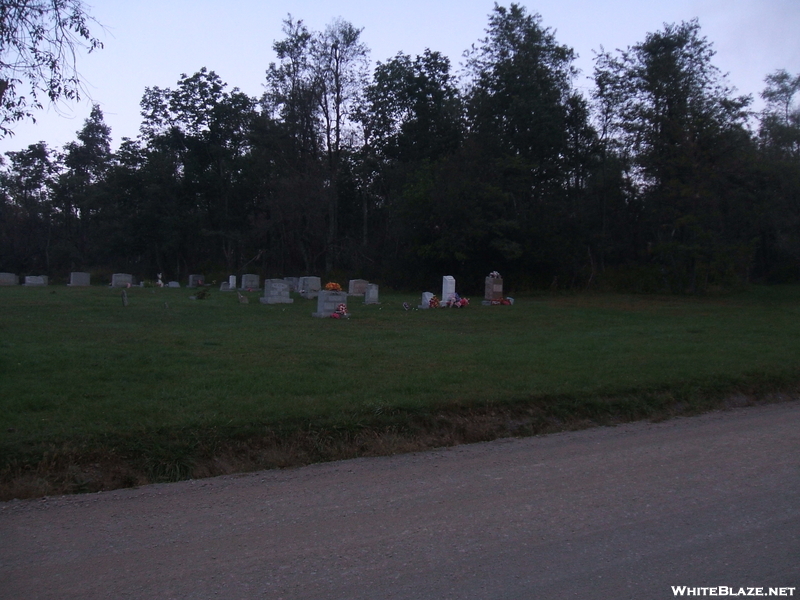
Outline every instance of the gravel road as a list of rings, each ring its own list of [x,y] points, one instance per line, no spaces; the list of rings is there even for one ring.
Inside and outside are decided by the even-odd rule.
[[[638,423],[530,438],[505,440],[393,457],[363,459],[78,496],[0,503],[0,598],[117,598],[456,599],[640,599],[675,598],[672,586],[755,588],[783,587],[785,596],[800,597],[800,402],[794,401],[653,423]]]

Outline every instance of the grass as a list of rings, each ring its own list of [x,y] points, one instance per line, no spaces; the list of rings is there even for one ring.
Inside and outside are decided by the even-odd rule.
[[[706,409],[734,396],[754,398],[781,391],[794,392],[800,379],[800,286],[759,287],[726,297],[697,298],[614,295],[536,296],[521,298],[511,307],[482,307],[477,298],[469,308],[404,311],[401,303],[418,304],[418,296],[383,293],[381,305],[366,306],[351,298],[349,320],[312,319],[317,302],[296,298],[293,305],[260,305],[252,292],[249,304],[239,304],[235,295],[212,291],[208,300],[189,300],[189,289],[128,289],[129,306],[122,305],[119,289],[0,287],[0,498],[83,491],[361,455],[376,454],[636,418],[654,418]]]

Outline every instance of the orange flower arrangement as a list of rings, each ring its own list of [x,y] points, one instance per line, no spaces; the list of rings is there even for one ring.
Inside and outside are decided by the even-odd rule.
[[[328,282],[330,283],[326,283],[325,288],[326,291],[331,291],[340,292],[342,291],[342,287],[338,283],[334,282]]]

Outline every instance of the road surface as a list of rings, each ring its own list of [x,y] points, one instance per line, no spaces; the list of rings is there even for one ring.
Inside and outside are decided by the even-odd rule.
[[[782,588],[783,597],[800,597],[800,403],[794,401],[653,423],[637,423],[522,439],[512,439],[392,457],[350,460],[282,471],[272,471],[85,495],[0,503],[0,598],[29,599],[157,598],[416,599],[651,599],[676,597],[673,585],[748,593],[747,588]]]

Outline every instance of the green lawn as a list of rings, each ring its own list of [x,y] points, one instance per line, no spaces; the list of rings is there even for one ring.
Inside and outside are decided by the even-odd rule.
[[[677,396],[725,394],[735,390],[791,388],[800,380],[800,287],[756,287],[740,294],[713,298],[658,297],[615,295],[535,296],[519,298],[513,306],[483,307],[477,297],[467,309],[404,310],[401,303],[418,304],[419,296],[381,293],[381,305],[366,306],[351,297],[349,320],[311,318],[317,302],[295,297],[294,305],[260,305],[257,293],[248,294],[251,304],[239,304],[235,294],[212,291],[207,300],[190,300],[191,289],[128,289],[129,306],[123,307],[119,289],[51,286],[44,288],[0,287],[0,450],[5,456],[0,471],[66,444],[114,445],[117,438],[152,440],[189,431],[220,429],[235,437],[244,431],[364,423],[385,414],[432,414],[442,411],[568,401],[575,402],[661,393]]]

